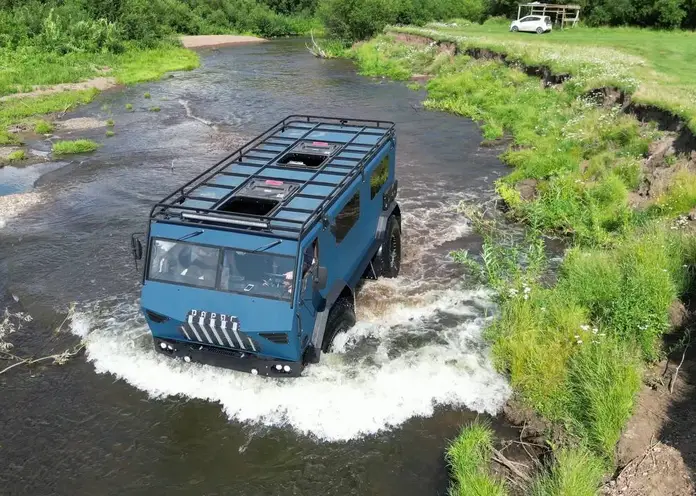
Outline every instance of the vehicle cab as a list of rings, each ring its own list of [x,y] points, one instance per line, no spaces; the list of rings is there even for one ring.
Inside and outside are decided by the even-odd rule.
[[[145,245],[135,236],[131,245],[136,259],[144,258],[141,306],[157,351],[188,363],[201,363],[269,376],[298,376],[306,365],[320,360],[321,353],[329,351],[334,336],[355,324],[355,290],[361,277],[397,277],[400,266],[400,243],[401,213],[396,201],[395,154],[396,141],[393,123],[291,115],[153,206]]]

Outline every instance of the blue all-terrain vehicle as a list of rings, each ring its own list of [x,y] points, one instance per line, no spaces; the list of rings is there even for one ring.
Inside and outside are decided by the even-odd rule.
[[[145,247],[135,234],[131,243],[136,260],[145,257],[141,305],[158,352],[190,362],[204,363],[262,375],[283,377],[300,375],[305,365],[319,361],[321,352],[328,352],[335,336],[355,325],[355,290],[361,278],[395,277],[399,274],[401,251],[401,212],[396,200],[395,156],[396,140],[393,122],[303,116],[289,116],[152,207]]]

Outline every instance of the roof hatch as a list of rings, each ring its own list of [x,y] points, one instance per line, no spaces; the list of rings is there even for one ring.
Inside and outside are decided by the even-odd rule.
[[[279,205],[282,200],[291,195],[298,187],[298,185],[290,182],[272,180],[252,179],[236,193],[224,199],[215,209],[220,211],[245,215],[260,216],[267,216]]]
[[[278,164],[292,167],[313,168],[317,168],[321,165],[338,150],[339,145],[335,143],[330,143],[318,141],[302,141],[295,146],[278,160]]]

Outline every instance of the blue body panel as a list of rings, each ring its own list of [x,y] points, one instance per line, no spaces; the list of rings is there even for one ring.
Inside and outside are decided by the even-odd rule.
[[[151,217],[141,304],[153,336],[167,342],[186,342],[224,349],[229,348],[262,358],[300,362],[311,341],[320,313],[326,312],[340,293],[348,290],[351,294],[381,244],[379,222],[397,206],[394,197],[385,202],[385,191],[395,188],[395,158],[396,140],[392,128],[344,125],[313,121],[293,121],[267,135],[250,149],[242,149],[232,163],[223,163],[179,198],[161,209],[164,215]],[[148,269],[155,242],[164,241],[207,247],[233,248],[241,252],[285,256],[297,275],[312,262],[326,268],[326,285],[318,290],[312,283],[315,273],[311,271],[303,278],[295,277],[292,292],[284,299],[224,290],[221,275],[217,275],[215,287],[206,288],[157,280],[149,276]],[[248,227],[226,226],[216,215],[216,209],[251,179],[259,179],[273,184],[293,183],[295,189],[268,214],[254,218],[267,228]],[[278,159],[299,143],[335,147],[335,152],[319,167],[303,169],[279,164]],[[355,213],[357,195],[360,214],[351,216],[340,240],[335,232],[337,218],[345,220],[344,207],[350,203],[350,211]],[[234,326],[221,329],[219,320],[212,321],[221,314],[234,319]],[[198,221],[187,221],[182,213],[193,212],[199,215]],[[305,260],[310,253],[318,254],[318,261]],[[220,272],[226,251],[220,249]],[[202,312],[205,316],[199,327],[195,327]],[[268,337],[264,333],[280,334]]]

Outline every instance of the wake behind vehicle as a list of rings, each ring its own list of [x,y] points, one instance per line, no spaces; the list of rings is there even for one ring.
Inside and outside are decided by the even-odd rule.
[[[397,277],[400,267],[401,245],[401,212],[396,200],[395,156],[396,140],[393,122],[301,116],[289,116],[152,207],[145,248],[135,234],[131,242],[135,259],[145,258],[141,305],[157,351],[174,358],[269,376],[299,376],[306,364],[319,362],[321,352],[328,352],[335,336],[355,324],[355,291],[360,278]]]

